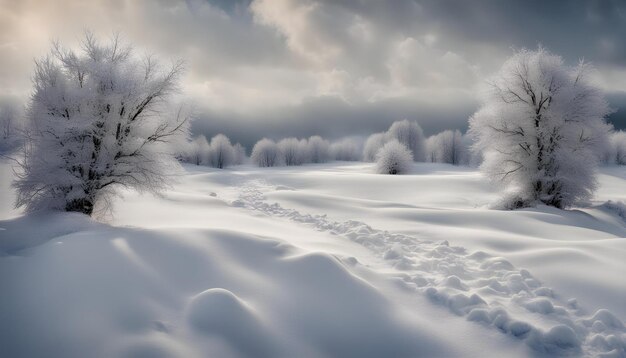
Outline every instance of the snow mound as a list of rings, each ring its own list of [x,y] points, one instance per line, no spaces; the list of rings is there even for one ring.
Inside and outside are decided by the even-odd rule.
[[[265,333],[267,330],[255,315],[252,309],[246,303],[231,292],[221,288],[211,288],[200,293],[193,297],[187,308],[187,321],[191,328],[197,333],[205,335],[215,335],[220,337],[234,349],[239,350],[244,356],[271,356],[276,353],[272,348],[272,339]]]
[[[254,326],[258,324],[251,311],[244,302],[231,292],[221,288],[213,288],[204,291],[193,297],[188,307],[187,318],[189,323],[197,332],[208,333],[219,331],[221,327],[234,328],[238,326]]]

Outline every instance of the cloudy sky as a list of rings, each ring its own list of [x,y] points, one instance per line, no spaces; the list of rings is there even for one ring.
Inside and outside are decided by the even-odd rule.
[[[418,120],[428,135],[446,128],[466,128],[468,116],[477,109],[477,90],[486,77],[495,72],[515,48],[535,48],[540,44],[563,57],[569,65],[583,58],[597,66],[597,83],[607,91],[610,102],[617,111],[611,118],[617,127],[626,128],[626,1],[598,0],[548,1],[454,0],[232,0],[0,0],[0,100],[28,98],[33,59],[45,55],[54,37],[69,45],[75,44],[86,28],[105,38],[118,31],[141,52],[154,53],[165,59],[184,58],[188,69],[183,85],[184,92],[195,105],[197,116],[193,124],[194,131],[211,135],[221,131],[248,146],[260,137],[305,136],[317,134],[332,138],[348,135],[364,135],[383,130],[394,120],[405,118]]]

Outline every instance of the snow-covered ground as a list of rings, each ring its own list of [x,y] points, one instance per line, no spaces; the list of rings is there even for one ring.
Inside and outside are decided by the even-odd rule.
[[[474,169],[432,164],[415,164],[411,175],[395,176],[373,174],[373,164],[337,163],[287,168],[256,168],[245,166],[224,170],[187,166],[174,188],[158,198],[127,192],[115,202],[113,213],[96,221],[77,214],[58,213],[25,216],[11,208],[10,167],[5,161],[0,170],[0,356],[127,357],[238,357],[494,357],[626,355],[626,224],[617,205],[602,205],[607,201],[626,201],[626,168],[602,168],[595,202],[585,209],[563,211],[545,207],[515,211],[490,210],[488,206],[498,198],[497,191]]]

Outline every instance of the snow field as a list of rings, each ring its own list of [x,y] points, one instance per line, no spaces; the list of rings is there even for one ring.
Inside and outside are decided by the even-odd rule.
[[[484,207],[497,196],[474,171],[450,166],[416,164],[409,176],[373,175],[373,164],[334,163],[293,168],[258,169],[245,166],[223,171],[187,165],[179,184],[159,198],[127,192],[115,205],[115,213],[101,224],[77,214],[24,215],[7,208],[0,212],[0,283],[7,294],[0,299],[0,343],[9,356],[73,356],[175,357],[216,356],[225,357],[270,356],[335,357],[339,356],[462,357],[507,356],[624,356],[623,280],[624,225],[616,209],[603,206],[563,213],[542,208],[512,212],[491,211]],[[599,200],[624,200],[622,172],[608,168],[601,177]],[[556,270],[542,261],[558,255],[554,264],[568,269]],[[563,246],[579,255],[562,255]],[[11,197],[3,181],[1,194]]]

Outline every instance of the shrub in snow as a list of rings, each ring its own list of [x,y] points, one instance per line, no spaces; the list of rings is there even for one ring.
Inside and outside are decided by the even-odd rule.
[[[280,150],[282,159],[283,159],[285,165],[290,166],[302,165],[305,160],[306,146],[302,151],[301,145],[299,140],[295,138],[286,138],[278,141],[278,146]]]
[[[596,185],[595,172],[599,149],[604,147],[609,129],[604,119],[610,111],[601,91],[591,83],[589,76],[590,67],[582,62],[575,68],[565,67],[561,58],[539,47],[537,51],[521,50],[508,60],[497,75],[490,82],[490,89],[486,94],[482,107],[470,118],[470,132],[475,139],[477,149],[484,151],[485,157],[481,168],[489,178],[500,182],[519,199],[516,206],[525,206],[540,202],[560,208],[571,206],[575,201],[589,198]]]
[[[382,132],[383,133],[376,133],[369,136],[364,145],[363,154],[363,160],[367,162],[374,162],[376,159],[376,155],[386,142],[386,133]]]
[[[425,161],[426,157],[425,153],[426,149],[426,140],[422,130],[416,121],[411,122],[405,119],[401,121],[397,121],[392,124],[387,132],[387,140],[395,139],[406,146],[412,153],[414,161]]]
[[[251,158],[253,163],[260,167],[271,167],[281,165],[283,161],[282,160],[280,151],[277,144],[273,141],[269,139],[265,138],[255,144],[252,151]]]
[[[210,146],[210,150],[209,163],[212,167],[221,169],[233,165],[235,155],[234,150],[229,140],[226,136],[222,134],[218,134],[211,139]]]
[[[468,150],[463,139],[463,136],[460,131],[447,130],[428,138],[426,142],[427,154],[426,161],[437,163],[447,163],[457,165],[466,165],[469,161]]]
[[[233,147],[233,155],[234,153],[233,164],[236,165],[240,165],[244,163],[246,159],[246,149],[240,143],[236,143]]]
[[[308,141],[308,154],[310,162],[315,163],[323,163],[329,161],[329,142],[325,140],[319,136],[311,136]]]
[[[356,161],[360,160],[361,156],[358,143],[353,139],[347,138],[337,142],[333,143],[330,147],[330,153],[331,157],[335,160],[346,161]]]
[[[16,206],[30,210],[49,208],[92,214],[95,204],[105,203],[117,185],[142,191],[157,192],[166,187],[169,169],[178,164],[172,155],[164,150],[162,144],[181,132],[186,122],[184,117],[169,112],[169,97],[176,89],[183,66],[179,62],[164,72],[151,56],[139,61],[132,55],[130,47],[122,46],[115,38],[109,46],[99,44],[94,37],[88,34],[83,41],[80,52],[62,49],[57,43],[53,48],[51,55],[36,62],[33,79],[34,87],[28,109],[29,126],[19,175],[12,185],[17,189]]]
[[[379,151],[376,156],[376,172],[382,174],[403,174],[408,172],[413,161],[412,153],[405,145],[396,140],[391,140],[384,145]]]

